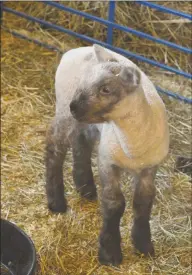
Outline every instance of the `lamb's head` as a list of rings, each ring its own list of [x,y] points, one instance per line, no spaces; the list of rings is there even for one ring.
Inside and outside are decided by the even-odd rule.
[[[100,123],[106,121],[113,120],[114,110],[117,110],[117,108],[125,98],[131,98],[133,93],[135,93],[140,83],[140,72],[135,68],[129,67],[123,63],[116,60],[113,55],[104,48],[98,45],[94,45],[94,52],[97,59],[97,62],[90,66],[81,80],[78,88],[72,101],[70,105],[70,109],[73,116],[75,118],[79,121],[90,123]]]

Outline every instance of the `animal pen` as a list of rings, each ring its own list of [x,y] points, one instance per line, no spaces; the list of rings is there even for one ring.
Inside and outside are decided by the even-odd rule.
[[[161,2],[157,4],[149,1],[109,2],[66,2],[43,1],[39,2],[1,2],[1,29],[2,55],[1,59],[2,107],[2,216],[16,223],[28,233],[34,241],[37,250],[39,275],[63,275],[148,274],[191,274],[191,189],[190,180],[187,175],[175,171],[175,162],[178,155],[187,156],[191,155],[191,65],[190,60],[191,48],[191,6],[190,2]],[[85,201],[79,198],[73,185],[71,175],[72,157],[69,151],[64,168],[65,172],[66,194],[71,208],[66,215],[53,215],[47,209],[44,187],[44,147],[46,130],[54,114],[55,103],[54,90],[54,74],[62,53],[70,49],[96,43],[125,56],[136,62],[155,84],[167,107],[171,136],[170,154],[159,169],[156,182],[157,193],[156,200],[152,215],[151,224],[156,252],[156,259],[144,259],[133,254],[129,234],[132,221],[131,206],[132,194],[130,186],[131,180],[125,172],[122,181],[122,187],[126,196],[126,209],[121,225],[124,260],[119,268],[100,266],[97,260],[97,238],[101,222],[98,203]],[[95,156],[92,161],[94,174],[99,191],[99,183]]]

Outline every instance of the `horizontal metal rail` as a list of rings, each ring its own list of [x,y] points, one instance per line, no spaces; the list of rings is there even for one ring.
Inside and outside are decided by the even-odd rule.
[[[147,6],[151,8],[153,8],[163,12],[171,14],[192,20],[192,16],[191,14],[187,14],[183,12],[176,10],[165,7],[161,5],[155,4],[148,1],[138,1],[136,0],[135,2],[142,5]]]
[[[33,38],[29,38],[29,37],[24,35],[20,33],[9,29],[3,26],[2,25],[2,29],[7,32],[19,38],[26,40],[30,42],[32,42],[43,47],[47,48],[47,49],[59,52],[61,54],[62,54],[65,52],[60,49],[52,45],[50,45],[46,43],[45,43]]]
[[[158,86],[156,86],[156,88],[158,92],[174,98],[178,100],[183,101],[185,103],[187,103],[192,104],[192,99],[189,98],[178,94],[176,93],[170,92],[172,91],[165,90]]]
[[[100,41],[89,37],[85,35],[79,34],[75,32],[62,27],[46,21],[32,16],[26,14],[22,12],[16,11],[6,7],[3,7],[3,10],[17,15],[24,18],[38,23],[51,28],[68,34],[84,40],[90,43],[94,43],[99,44],[114,51],[118,53],[126,56],[135,58],[139,60],[158,67],[168,71],[172,72],[190,79],[192,78],[192,74],[177,69],[163,64],[150,59],[145,57],[131,52],[120,48],[115,47],[106,43]]]
[[[163,39],[157,38],[154,37],[150,35],[133,29],[128,27],[123,26],[107,20],[92,15],[81,11],[76,10],[72,8],[64,6],[58,3],[51,1],[40,1],[43,2],[45,4],[50,5],[59,9],[62,10],[78,15],[79,15],[88,19],[93,20],[97,22],[101,23],[105,25],[110,26],[119,30],[130,33],[137,36],[153,41],[157,43],[165,45],[184,52],[190,54],[192,54],[192,49],[178,45],[176,44]]]

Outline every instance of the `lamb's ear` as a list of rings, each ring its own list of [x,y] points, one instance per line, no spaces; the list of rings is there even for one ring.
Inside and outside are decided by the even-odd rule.
[[[115,61],[115,59],[112,54],[108,52],[105,48],[97,44],[93,44],[93,47],[97,60],[100,62]]]
[[[141,78],[141,74],[138,70],[138,69],[130,67],[123,67],[119,74],[119,76],[122,80],[126,82],[129,87],[133,89],[139,86],[140,84]]]

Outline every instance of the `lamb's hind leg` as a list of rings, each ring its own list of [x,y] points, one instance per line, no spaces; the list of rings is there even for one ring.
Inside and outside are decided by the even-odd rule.
[[[134,217],[134,221],[132,231],[132,238],[134,246],[137,250],[145,255],[149,255],[154,256],[154,248],[151,239],[150,225],[149,223],[151,211],[155,194],[155,190],[154,181],[157,169],[155,166],[154,168],[144,169],[140,174],[135,177],[135,188],[133,202]]]
[[[90,139],[89,138],[86,134],[85,130],[81,129],[76,134],[73,138],[72,140],[73,162],[73,177],[75,185],[77,190],[80,194],[81,196],[91,200],[95,199],[97,196],[96,187],[94,183],[93,175],[91,165],[91,155],[94,144],[94,141]]]
[[[45,157],[46,167],[46,191],[49,209],[54,212],[65,212],[67,209],[67,205],[66,200],[64,196],[63,171],[63,164],[65,156],[67,151],[68,145],[65,126],[65,121],[58,123],[55,119],[50,127],[47,135],[46,144],[46,153]]]

